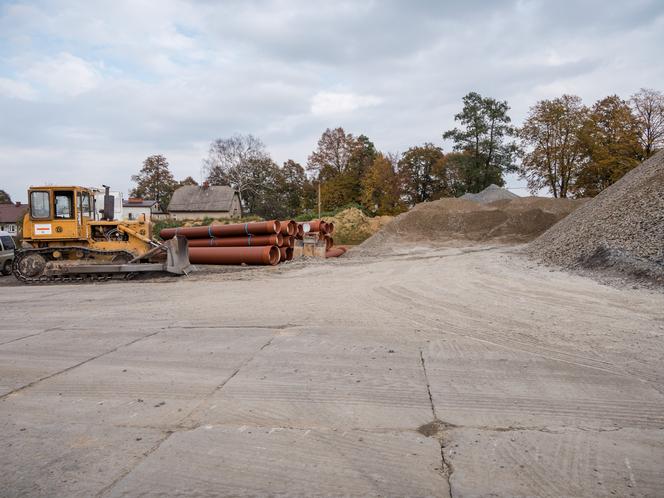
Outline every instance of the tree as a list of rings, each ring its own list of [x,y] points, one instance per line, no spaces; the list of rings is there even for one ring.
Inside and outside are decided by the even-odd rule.
[[[305,208],[304,192],[306,177],[304,168],[298,163],[290,159],[283,164],[281,171],[281,175],[283,180],[284,206],[287,217],[292,217]]]
[[[518,132],[524,150],[529,149],[523,156],[519,171],[522,178],[527,179],[529,189],[534,193],[543,188],[548,188],[554,197],[566,198],[569,190],[585,161],[586,152],[581,134],[589,113],[578,96],[565,95],[552,100],[541,100],[532,107],[523,126]]]
[[[191,176],[187,176],[185,179],[178,182],[178,186],[196,186],[199,184]]]
[[[352,134],[346,134],[342,127],[333,130],[328,128],[323,133],[317,144],[317,149],[308,157],[307,166],[307,170],[314,173],[318,178],[324,181],[346,171],[353,152],[355,139]]]
[[[270,155],[266,152],[264,143],[258,138],[251,135],[237,135],[231,137],[217,139],[212,142],[208,152],[208,156],[203,162],[204,171],[206,171],[208,182],[213,185],[230,185],[238,191],[243,199],[251,189],[256,187],[251,183],[256,176],[253,170],[258,164],[266,164],[271,162]]]
[[[10,195],[4,190],[0,190],[0,204],[12,203],[12,201]]]
[[[242,180],[250,187],[245,190],[243,201],[249,213],[267,218],[282,218],[286,216],[284,178],[280,169],[269,157],[259,159],[249,159],[244,166],[243,170],[247,176]]]
[[[130,191],[130,196],[153,200],[156,200],[161,208],[165,210],[168,206],[172,195],[175,189],[178,185],[169,169],[169,164],[166,158],[162,155],[153,155],[146,158],[139,173],[131,177],[132,181],[136,183],[136,187]]]
[[[435,199],[444,196],[452,194],[443,152],[441,148],[429,143],[423,145],[409,148],[403,155],[398,164],[403,195],[408,205],[414,205],[418,203]]]
[[[639,140],[644,152],[644,160],[653,155],[656,151],[664,147],[664,93],[651,89],[642,88],[639,92],[635,93],[630,99],[630,104],[640,128]]]
[[[632,113],[628,103],[614,95],[605,98],[595,103],[583,127],[581,134],[588,160],[581,170],[571,189],[576,196],[594,196],[612,184],[637,165],[644,155],[644,151],[639,141],[640,135],[640,128],[637,119]]]
[[[444,132],[443,138],[452,140],[454,150],[465,153],[467,158],[463,162],[466,170],[463,176],[466,182],[465,189],[470,192],[479,192],[491,184],[504,185],[503,174],[517,170],[513,160],[518,150],[515,143],[506,140],[515,134],[515,130],[510,124],[511,120],[507,113],[510,108],[506,101],[498,101],[492,98],[484,98],[476,92],[471,92],[463,98],[463,110],[455,116],[455,121],[461,122],[462,128],[456,128]]]
[[[374,214],[394,214],[403,210],[403,205],[400,199],[400,186],[397,173],[390,158],[381,153],[377,153],[371,165],[361,181],[362,191],[361,200],[364,207]]]
[[[352,203],[361,203],[363,193],[362,182],[364,178],[372,166],[376,158],[378,153],[372,141],[366,135],[360,135],[352,142],[352,151],[347,170],[344,175],[348,177],[345,204]]]
[[[374,145],[369,138],[363,135],[356,137],[340,128],[332,129],[327,128],[317,143],[317,149],[308,157],[307,170],[313,174],[316,184],[320,181],[322,203],[326,209],[340,207],[352,203],[360,203],[362,195],[362,178],[371,166],[377,153]]]

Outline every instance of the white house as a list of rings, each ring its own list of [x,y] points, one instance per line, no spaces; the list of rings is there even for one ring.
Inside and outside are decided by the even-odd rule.
[[[145,215],[146,222],[150,220],[152,213],[158,211],[158,205],[156,200],[145,200],[141,198],[133,198],[131,197],[122,202],[122,216],[124,220],[136,220],[141,214]]]

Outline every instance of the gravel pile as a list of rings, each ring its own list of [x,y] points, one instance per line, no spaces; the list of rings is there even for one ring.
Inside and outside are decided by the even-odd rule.
[[[458,245],[459,241],[464,244],[489,241],[501,243],[521,243],[531,241],[585,202],[581,200],[529,197],[504,200],[483,204],[460,198],[446,198],[435,201],[418,204],[409,211],[400,215],[378,232],[352,251],[356,255],[376,256],[391,253],[399,245]]]
[[[583,268],[606,271],[612,274],[624,275],[664,285],[664,150],[643,163],[564,220],[554,226],[528,246],[528,252],[536,258],[547,263],[569,268]]]
[[[473,201],[483,204],[489,203],[501,200],[519,199],[521,197],[509,191],[494,184],[492,184],[482,191],[478,193],[467,193],[460,197],[463,199]]]

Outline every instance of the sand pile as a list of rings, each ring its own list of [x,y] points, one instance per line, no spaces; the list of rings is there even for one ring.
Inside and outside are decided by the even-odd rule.
[[[491,241],[501,243],[518,243],[532,240],[587,201],[583,200],[561,199],[531,197],[522,198],[518,197],[510,200],[501,200],[485,204],[459,198],[446,198],[435,201],[418,204],[409,211],[400,215],[355,250],[357,255],[378,255],[391,252],[394,247],[401,244],[422,245],[450,244],[459,241],[463,243]]]
[[[494,184],[492,184],[482,191],[478,193],[467,193],[460,197],[463,199],[474,201],[483,204],[489,203],[501,200],[519,199],[521,197],[509,191]]]
[[[569,268],[582,268],[599,269],[622,275],[628,275],[664,284],[664,151],[644,162],[573,214],[531,243],[528,249],[530,254],[545,262]]]
[[[335,230],[333,236],[336,243],[343,244],[359,244],[377,232],[393,218],[392,216],[384,216],[370,217],[363,213],[360,209],[354,208],[349,208],[340,212],[333,217],[325,217],[326,221],[335,223]]]

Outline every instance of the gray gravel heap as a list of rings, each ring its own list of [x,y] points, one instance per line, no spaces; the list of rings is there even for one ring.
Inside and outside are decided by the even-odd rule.
[[[530,244],[527,249],[530,254],[543,262],[570,268],[585,268],[623,275],[664,285],[664,150],[641,164],[596,197],[553,226]]]
[[[519,198],[519,196],[509,191],[494,184],[492,184],[479,193],[467,193],[460,197],[463,199],[474,201],[483,204],[490,203],[495,201]]]

